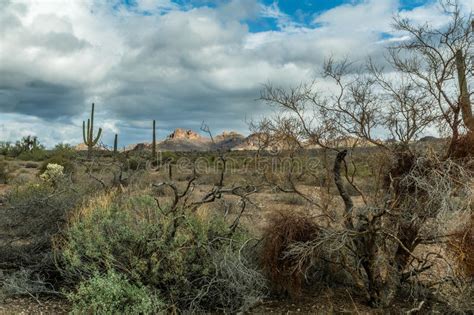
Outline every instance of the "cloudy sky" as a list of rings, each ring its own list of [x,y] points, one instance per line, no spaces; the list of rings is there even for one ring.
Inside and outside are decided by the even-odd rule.
[[[59,142],[80,143],[82,136],[82,120],[86,119],[92,102],[96,102],[96,121],[104,130],[103,143],[110,144],[114,133],[119,133],[121,144],[149,141],[151,121],[156,118],[160,139],[177,127],[198,129],[204,119],[215,133],[230,129],[248,134],[246,121],[256,119],[268,111],[267,106],[257,101],[262,84],[270,82],[280,85],[291,85],[313,78],[326,58],[330,55],[362,60],[368,55],[381,56],[386,45],[395,40],[403,40],[403,36],[391,31],[392,15],[400,14],[419,22],[442,23],[443,19],[436,2],[425,0],[125,0],[0,0],[0,141],[15,140],[24,135],[37,135],[41,142],[49,146]],[[472,10],[474,0],[459,0],[466,10]]]

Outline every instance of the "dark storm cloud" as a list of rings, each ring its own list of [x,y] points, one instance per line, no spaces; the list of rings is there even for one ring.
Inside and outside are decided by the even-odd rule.
[[[0,82],[0,112],[21,114],[39,117],[49,121],[61,117],[77,115],[81,111],[84,100],[84,91],[80,88],[54,83],[52,83],[37,79],[14,84],[8,79],[16,76],[10,73],[1,73]]]
[[[258,93],[258,89],[253,89],[232,93],[227,93],[210,88],[202,87],[190,89],[191,83],[184,86],[170,86],[157,84],[148,86],[128,84],[125,88],[117,90],[113,96],[104,100],[103,106],[111,110],[110,114],[120,120],[132,119],[138,121],[156,119],[161,126],[170,130],[179,127],[195,128],[200,126],[202,121],[206,121],[220,129],[241,128],[247,113],[258,113],[258,108],[262,106],[254,100]]]

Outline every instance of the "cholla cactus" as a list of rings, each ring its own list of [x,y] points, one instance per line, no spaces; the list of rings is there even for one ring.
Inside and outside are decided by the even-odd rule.
[[[55,183],[63,177],[64,175],[63,170],[64,172],[64,168],[62,165],[51,163],[49,163],[46,168],[45,172],[39,176],[41,179],[46,182]]]

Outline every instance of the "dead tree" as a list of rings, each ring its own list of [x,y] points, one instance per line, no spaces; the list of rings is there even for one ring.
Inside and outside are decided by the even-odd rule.
[[[469,113],[466,83],[463,56],[466,56],[472,45],[470,38],[471,28],[471,17],[463,14],[459,5],[455,2],[448,0],[439,1],[445,13],[449,18],[448,26],[439,29],[435,28],[428,24],[418,25],[409,20],[398,17],[395,20],[395,29],[408,35],[410,39],[390,48],[390,56],[388,60],[396,70],[409,76],[413,84],[427,92],[430,97],[431,102],[437,106],[438,119],[443,127],[447,126],[450,130],[451,144],[448,150],[448,156],[453,151],[460,134],[460,129],[463,119],[467,128],[471,128],[471,119]],[[458,70],[458,89],[453,89],[456,79],[456,70]]]
[[[415,250],[423,244],[441,242],[445,236],[438,227],[444,226],[443,218],[449,213],[469,211],[471,199],[470,180],[463,167],[448,159],[442,159],[430,152],[414,154],[410,152],[409,143],[434,119],[430,111],[419,112],[426,104],[427,91],[410,84],[390,82],[384,78],[378,70],[368,74],[354,74],[348,62],[337,63],[331,60],[325,66],[325,75],[333,80],[337,88],[336,93],[325,98],[313,84],[288,90],[267,86],[263,93],[263,100],[282,107],[282,114],[266,120],[265,126],[274,128],[273,133],[285,133],[290,137],[295,134],[304,139],[309,139],[337,153],[332,170],[335,184],[343,204],[342,216],[337,216],[320,226],[319,232],[313,241],[290,244],[285,257],[297,263],[295,270],[304,269],[308,262],[323,257],[324,261],[344,270],[349,273],[355,286],[365,293],[370,304],[376,307],[389,305],[404,284],[416,283],[419,275],[431,269],[434,259],[441,258],[447,269],[451,268],[447,259],[440,254],[429,251],[421,255],[415,254]],[[364,205],[356,207],[346,189],[345,180],[357,187],[349,178],[347,164],[349,149],[342,149],[335,145],[341,137],[352,136],[377,146],[389,160],[397,160],[399,154],[408,152],[412,158],[406,168],[396,175],[387,174],[388,184],[373,191],[365,191],[371,198],[364,198]],[[399,149],[377,141],[373,134],[376,128],[391,130],[405,146]],[[388,110],[382,107],[389,100],[396,100]],[[293,117],[295,124],[284,124],[287,117]],[[308,200],[314,200],[316,205],[320,200],[319,196],[310,196]],[[376,85],[381,86],[384,92],[378,95]],[[435,229],[427,229],[428,224],[434,224]],[[387,169],[380,168],[380,172],[387,172]],[[423,100],[422,104],[417,103],[417,99]],[[458,202],[461,195],[463,202]]]

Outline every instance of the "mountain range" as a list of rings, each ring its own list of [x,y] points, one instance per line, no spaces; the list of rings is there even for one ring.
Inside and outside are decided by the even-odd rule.
[[[157,141],[157,150],[164,151],[198,151],[200,152],[218,150],[232,150],[240,146],[245,143],[246,137],[236,132],[223,132],[223,133],[213,137],[205,137],[192,130],[188,129],[177,128],[162,141]],[[147,142],[148,143],[141,143],[130,145],[124,149],[134,151],[147,150],[151,149],[151,143]]]
[[[162,151],[176,151],[187,152],[194,151],[199,152],[223,150],[228,151],[255,151],[264,147],[268,150],[277,150],[284,149],[283,141],[278,141],[274,139],[271,142],[264,134],[254,133],[247,137],[234,131],[227,132],[211,137],[204,136],[192,130],[188,129],[177,128],[162,141],[157,141],[157,150]],[[338,140],[334,145],[349,147],[353,146],[356,142],[360,145],[365,146],[373,146],[374,144],[352,138]],[[143,143],[132,144],[122,149],[125,151],[136,151],[151,150],[152,145],[151,142],[141,142]],[[429,142],[439,139],[434,137],[426,137],[419,140],[419,142]],[[86,144],[80,144],[75,147],[76,150],[87,150]],[[302,143],[305,148],[312,149],[319,147],[316,145],[306,144]]]

